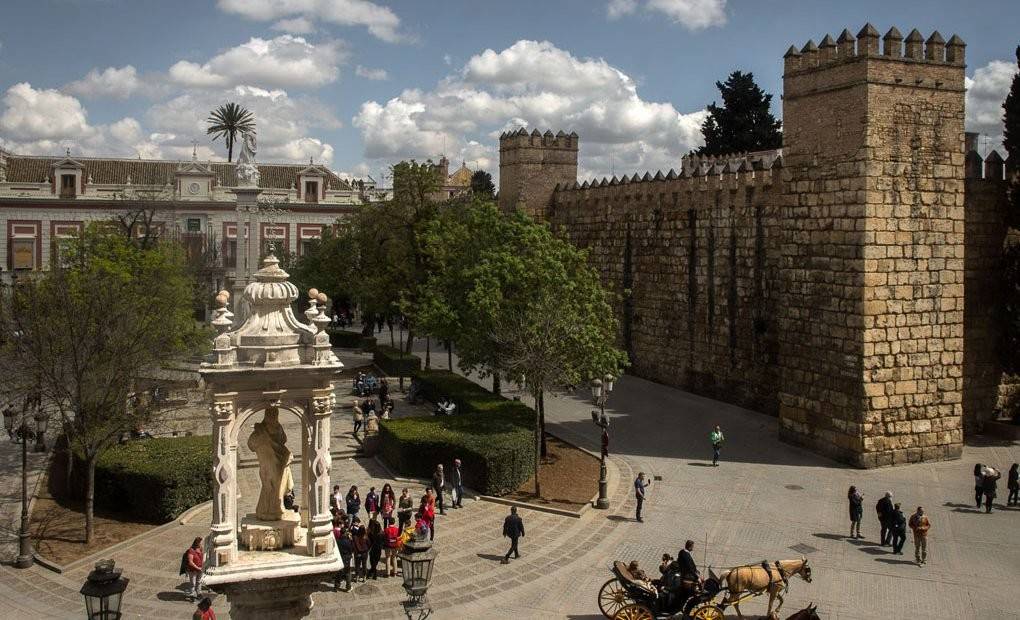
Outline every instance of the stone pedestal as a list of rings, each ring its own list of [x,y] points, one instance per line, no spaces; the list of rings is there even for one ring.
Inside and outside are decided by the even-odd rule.
[[[240,526],[240,541],[242,546],[249,550],[256,551],[272,551],[294,546],[298,541],[299,535],[300,515],[292,511],[285,511],[280,520],[265,520],[259,519],[253,514],[249,514],[242,518]]]
[[[320,589],[323,581],[331,580],[333,575],[344,567],[336,548],[329,553],[313,558],[282,552],[262,552],[240,553],[236,564],[208,569],[204,582],[214,591],[225,596],[230,605],[230,617],[234,620],[295,620],[306,617],[313,607],[312,593]]]

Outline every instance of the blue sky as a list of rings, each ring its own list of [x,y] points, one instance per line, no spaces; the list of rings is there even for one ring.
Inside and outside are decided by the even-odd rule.
[[[385,0],[6,0],[0,8],[0,145],[17,153],[60,153],[66,147],[79,154],[188,158],[197,139],[201,158],[224,158],[224,148],[204,137],[203,119],[215,104],[236,99],[257,113],[261,161],[323,161],[340,171],[376,175],[401,157],[423,158],[440,154],[497,172],[497,134],[513,125],[577,131],[581,135],[582,175],[667,168],[698,141],[704,106],[718,96],[713,83],[735,69],[753,72],[761,86],[774,94],[778,114],[783,52],[789,47],[871,21],[882,33],[894,24],[905,34],[912,28],[962,36],[968,45],[968,125],[996,142],[998,108],[1015,68],[1020,2],[952,2],[727,0],[557,0],[533,1]]]

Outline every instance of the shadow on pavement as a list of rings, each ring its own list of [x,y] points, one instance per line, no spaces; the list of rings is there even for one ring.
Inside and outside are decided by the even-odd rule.
[[[875,558],[875,561],[884,563],[888,564],[907,565],[915,565],[917,562],[904,559]]]
[[[504,557],[503,555],[493,554],[478,553],[477,556],[482,559],[491,561],[498,562],[502,561]]]
[[[633,518],[621,515],[610,515],[606,517],[609,521],[620,522],[635,522],[637,521]]]
[[[814,533],[813,536],[819,538],[829,540],[845,540],[847,537],[843,535],[826,533]]]
[[[892,552],[882,547],[861,547],[859,551],[873,555],[887,555]]]

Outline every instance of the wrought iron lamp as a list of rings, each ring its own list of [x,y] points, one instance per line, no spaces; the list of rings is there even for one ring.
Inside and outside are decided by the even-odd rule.
[[[403,586],[408,595],[408,600],[404,605],[409,619],[414,612],[418,613],[419,620],[426,618],[430,615],[432,610],[428,607],[426,597],[431,578],[435,560],[438,554],[433,548],[426,531],[417,529],[411,539],[407,541],[398,557],[400,561],[402,570]]]
[[[124,593],[128,585],[129,579],[121,576],[122,570],[115,567],[114,559],[98,561],[80,590],[85,600],[87,615],[88,620],[118,620],[122,617],[120,610]]]

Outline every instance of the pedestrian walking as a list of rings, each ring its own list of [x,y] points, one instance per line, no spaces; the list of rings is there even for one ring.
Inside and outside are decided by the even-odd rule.
[[[848,493],[848,497],[850,521],[850,532],[849,537],[857,539],[862,538],[860,531],[860,527],[863,515],[863,496],[854,486],[850,486]]]
[[[438,464],[432,478],[433,488],[436,494],[436,503],[437,503],[440,515],[445,515],[443,496],[443,492],[445,487],[445,478],[442,464]]]
[[[385,546],[385,565],[384,576],[396,577],[397,556],[400,544],[399,540],[400,536],[400,531],[392,521],[384,530]]]
[[[640,472],[634,482],[634,486],[636,502],[636,522],[643,522],[641,513],[646,494],[646,490],[650,483],[646,478],[644,472]]]
[[[986,467],[984,471],[982,486],[986,509],[986,513],[992,513],[993,500],[997,497],[997,482],[1001,477],[1001,473],[991,467]]]
[[[1009,492],[1007,504],[1011,506],[1016,505],[1020,505],[1020,465],[1016,462],[1009,468],[1007,485]]]
[[[722,445],[725,439],[720,426],[717,425],[713,431],[711,432],[709,437],[713,450],[713,466],[718,466],[720,455]]]
[[[193,600],[197,600],[200,596],[200,583],[204,567],[204,553],[202,547],[203,539],[197,536],[193,541],[192,545],[187,549],[183,555],[181,565],[181,574],[186,574],[190,591],[188,596]]]
[[[906,533],[907,521],[900,508],[900,503],[895,503],[891,519],[893,554],[902,555],[902,548],[906,539]]]
[[[369,522],[368,527],[368,533],[370,546],[369,551],[369,556],[368,573],[372,580],[377,580],[378,574],[378,563],[380,562],[385,544],[385,540],[382,527],[376,518],[372,518]]]
[[[364,418],[363,410],[360,405],[359,401],[355,400],[353,407],[353,435],[356,437],[362,425]]]
[[[204,597],[197,603],[197,608],[193,614],[193,620],[216,620],[216,615],[212,608],[212,600],[208,597]]]
[[[503,527],[503,536],[510,538],[510,547],[502,561],[503,564],[508,564],[511,553],[517,560],[520,556],[518,546],[519,538],[524,537],[525,533],[524,526],[522,518],[518,515],[516,506],[511,506],[510,513],[505,519]]]
[[[367,529],[361,524],[359,519],[355,518],[352,527],[352,534],[354,549],[354,577],[356,581],[364,582],[366,579],[368,558],[371,545],[368,535]]]
[[[413,499],[410,497],[408,488],[404,488],[398,502],[398,528],[402,533],[410,524],[413,511]]]
[[[975,499],[976,507],[980,508],[982,504],[984,487],[983,488],[984,468],[982,463],[977,463],[974,467],[975,491]]]
[[[361,506],[361,500],[357,486],[352,485],[345,497],[346,510],[347,514],[352,520],[357,519]]]
[[[892,492],[886,491],[884,495],[876,505],[876,510],[881,527],[880,542],[880,546],[889,546],[891,539],[891,524],[892,514],[894,509],[892,501]]]
[[[915,553],[915,560],[919,566],[926,563],[927,545],[927,538],[931,525],[930,520],[924,512],[923,507],[918,506],[917,510],[911,517],[909,521],[909,526],[913,532],[913,536]]]
[[[460,459],[454,459],[452,477],[452,506],[455,508],[462,508],[463,488],[463,483]]]

